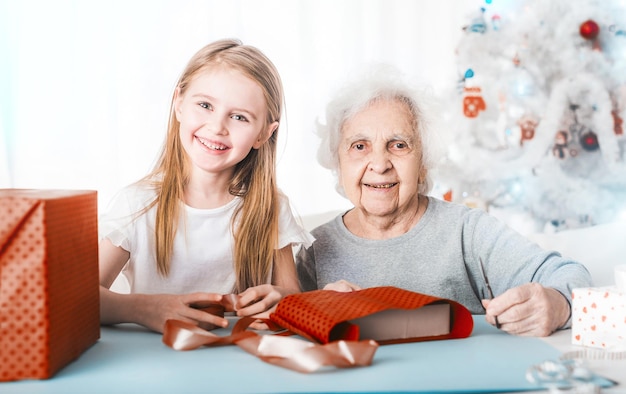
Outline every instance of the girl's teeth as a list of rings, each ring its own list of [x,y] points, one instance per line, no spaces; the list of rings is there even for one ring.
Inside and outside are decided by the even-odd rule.
[[[207,147],[211,149],[218,150],[225,150],[226,148],[221,146],[217,146],[209,144],[201,140],[200,139],[200,143]]]

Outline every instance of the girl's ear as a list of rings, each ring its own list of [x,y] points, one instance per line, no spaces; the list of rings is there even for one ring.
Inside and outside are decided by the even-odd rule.
[[[182,95],[180,92],[180,87],[176,87],[174,94],[173,102],[175,115],[177,120],[180,122],[181,110],[182,99],[183,99]]]
[[[259,149],[273,134],[277,130],[279,126],[279,122],[277,121],[272,123],[265,128],[265,130],[260,133],[259,134],[258,138],[255,142],[252,147],[254,149]]]

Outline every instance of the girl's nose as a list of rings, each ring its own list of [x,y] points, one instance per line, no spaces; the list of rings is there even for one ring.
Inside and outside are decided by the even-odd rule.
[[[217,116],[213,115],[215,116],[211,116],[211,118],[206,121],[206,126],[210,132],[211,132],[217,135],[224,135],[228,134],[228,130],[225,122],[222,117]]]

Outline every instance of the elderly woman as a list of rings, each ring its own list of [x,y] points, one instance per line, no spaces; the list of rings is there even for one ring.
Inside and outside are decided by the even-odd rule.
[[[510,333],[520,335],[545,336],[570,324],[572,288],[591,286],[590,274],[583,265],[562,257],[556,252],[542,249],[482,210],[440,200],[427,195],[431,186],[428,176],[434,160],[428,147],[432,140],[425,94],[409,87],[396,70],[386,67],[348,84],[327,107],[326,125],[320,125],[321,144],[318,157],[322,165],[331,169],[337,175],[339,192],[349,199],[355,207],[311,231],[316,240],[309,248],[300,250],[297,257],[297,269],[303,290],[326,289],[348,291],[377,286],[393,286],[458,301],[475,314],[485,314],[488,322]]]

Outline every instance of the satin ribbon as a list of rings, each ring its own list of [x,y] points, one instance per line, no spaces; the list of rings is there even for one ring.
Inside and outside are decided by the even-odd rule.
[[[239,319],[233,328],[231,335],[221,337],[192,324],[178,320],[168,320],[165,325],[162,341],[168,346],[176,350],[192,350],[204,346],[211,346],[236,345],[251,354],[268,363],[303,373],[314,372],[325,366],[332,366],[341,368],[371,365],[373,357],[378,347],[378,343],[372,340],[352,341],[341,340],[322,345],[291,337],[276,335],[260,335],[255,332],[246,330],[250,324],[260,319],[249,317],[244,317]],[[272,322],[261,319],[271,327]]]

